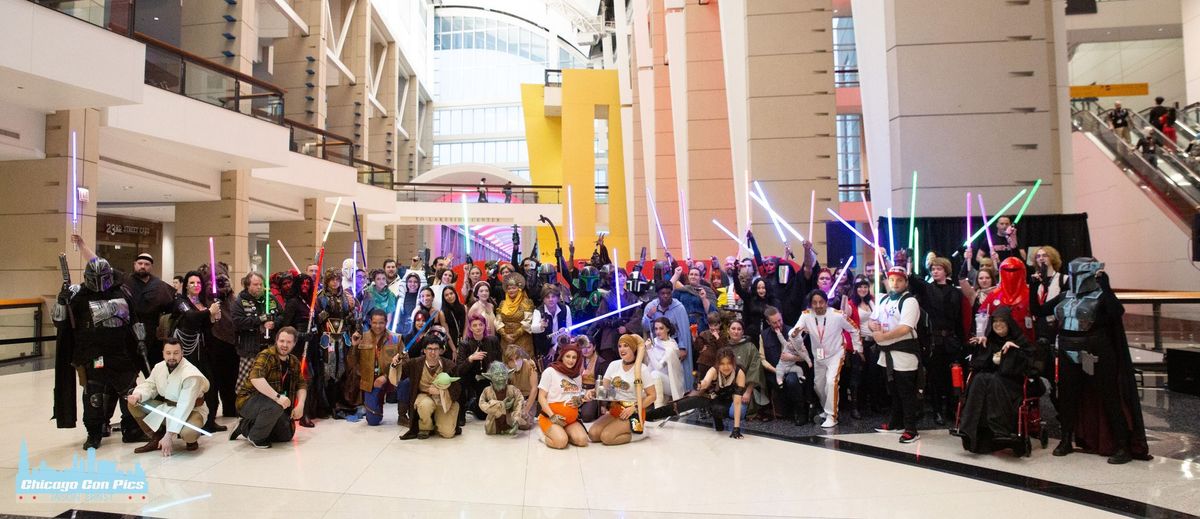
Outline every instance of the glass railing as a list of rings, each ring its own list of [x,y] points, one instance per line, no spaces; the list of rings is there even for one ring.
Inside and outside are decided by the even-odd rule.
[[[284,90],[280,87],[203,58],[146,35],[134,32],[130,37],[146,44],[146,56],[145,79],[146,84],[188,97],[212,105],[227,109],[276,124],[283,125],[283,104]]]
[[[49,332],[42,327],[43,317],[44,299],[37,297],[17,299],[0,299],[0,364],[11,361],[22,360],[43,356],[43,343],[55,340],[54,334],[42,335]]]
[[[352,148],[353,144],[350,139],[302,122],[284,118],[282,123],[290,129],[290,147],[291,151],[345,165],[353,165],[352,156]]]
[[[435,202],[460,203],[464,194],[469,203],[480,203],[480,186],[472,184],[426,183],[395,183],[390,187],[397,192],[397,200],[401,202]],[[510,196],[506,198],[505,185],[490,185],[483,188],[487,203],[527,203],[556,204],[565,202],[563,187],[558,185],[509,185]],[[608,203],[608,185],[595,186],[595,198],[597,204]]]
[[[1135,115],[1130,128],[1132,142],[1124,140],[1107,125],[1107,112],[1093,102],[1075,103],[1072,115],[1074,126],[1079,130],[1090,133],[1100,141],[1108,150],[1125,163],[1126,171],[1133,174],[1133,180],[1155,194],[1170,207],[1175,216],[1185,222],[1190,222],[1200,209],[1200,177],[1181,160],[1176,151],[1164,150],[1154,157],[1154,163],[1134,148],[1134,143],[1145,135],[1142,127],[1136,124],[1145,120]],[[1160,134],[1156,131],[1149,136],[1156,139]]]
[[[283,124],[283,99],[285,91],[280,87],[189,52],[136,30],[133,23],[136,18],[136,3],[132,0],[80,0],[76,1],[30,0],[35,3],[146,44],[145,84],[276,124]]]

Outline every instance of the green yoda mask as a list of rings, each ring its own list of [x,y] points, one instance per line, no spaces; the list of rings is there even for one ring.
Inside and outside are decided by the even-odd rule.
[[[507,387],[509,378],[511,374],[514,370],[508,369],[501,361],[493,361],[489,366],[487,371],[476,376],[477,380],[488,380],[495,391],[499,393]]]

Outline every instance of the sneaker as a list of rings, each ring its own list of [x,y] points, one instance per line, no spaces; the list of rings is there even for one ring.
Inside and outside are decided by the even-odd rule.
[[[899,433],[904,432],[902,428],[895,427],[891,427],[888,423],[884,423],[874,429],[876,432],[883,433]]]
[[[824,421],[820,426],[823,428],[831,428],[836,426],[838,422],[832,417],[827,417]]]
[[[817,415],[818,417],[819,418],[824,419],[828,418],[828,417],[827,413],[823,412],[821,412]]]
[[[900,438],[898,442],[905,444],[912,443],[920,439],[920,434],[916,432],[904,431]]]

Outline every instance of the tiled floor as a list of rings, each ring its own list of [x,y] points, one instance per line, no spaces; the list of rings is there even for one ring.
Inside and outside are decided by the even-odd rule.
[[[998,471],[1010,471],[1094,491],[1088,495],[1110,495],[1153,504],[1157,512],[1200,510],[1200,483],[1192,479],[1200,470],[1195,462],[1161,457],[1152,462],[1110,468],[1097,456],[1076,455],[1060,460],[1041,450],[1026,460],[962,454],[957,439],[929,430],[918,445],[898,446],[894,435],[838,434],[837,439],[878,450],[874,456],[836,448],[818,441],[797,442],[752,435],[738,442],[704,427],[674,422],[664,427],[651,426],[645,440],[621,447],[594,446],[554,452],[540,444],[538,432],[515,437],[485,437],[480,423],[471,420],[460,438],[400,441],[391,409],[383,427],[329,420],[301,431],[292,443],[257,451],[244,441],[226,442],[227,432],[202,441],[201,451],[164,458],[155,454],[133,455],[132,446],[107,438],[97,458],[115,461],[125,470],[140,462],[148,477],[149,491],[146,502],[18,502],[13,492],[20,441],[27,442],[31,462],[64,468],[79,453],[83,430],[57,430],[49,420],[52,371],[0,375],[0,393],[8,397],[0,412],[0,513],[52,516],[71,508],[160,517],[558,517],[961,517],[965,511],[997,511],[1017,517],[1097,517],[1113,515],[1083,502],[987,481],[986,475],[966,477],[877,455],[919,449],[922,456]]]

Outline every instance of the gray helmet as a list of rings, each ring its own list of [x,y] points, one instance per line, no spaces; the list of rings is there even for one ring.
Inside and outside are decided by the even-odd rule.
[[[1071,261],[1068,266],[1068,271],[1070,278],[1071,290],[1078,296],[1091,293],[1100,290],[1100,286],[1096,278],[1096,274],[1104,268],[1104,264],[1093,258],[1087,257],[1080,257]]]
[[[102,258],[96,257],[91,260],[86,264],[83,275],[84,279],[83,285],[90,290],[97,292],[104,292],[111,288],[114,283],[114,277],[113,270],[108,261]]]
[[[538,266],[537,278],[543,283],[548,283],[552,284],[557,282],[557,272],[554,264],[550,263],[543,263]]]

